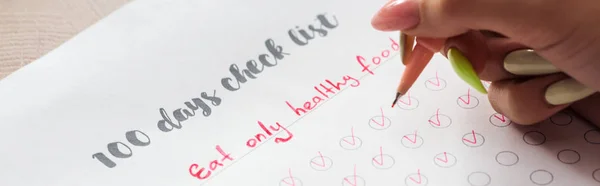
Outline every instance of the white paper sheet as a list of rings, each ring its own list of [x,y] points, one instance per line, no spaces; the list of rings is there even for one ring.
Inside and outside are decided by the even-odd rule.
[[[385,33],[371,29],[370,18],[385,1],[331,0],[279,1],[271,0],[241,1],[159,0],[138,0],[117,11],[49,54],[0,82],[1,160],[0,185],[26,186],[37,185],[51,186],[162,185],[194,186],[203,185],[303,186],[330,185],[356,186],[415,185],[600,185],[600,147],[600,132],[569,113],[562,113],[539,125],[527,127],[515,125],[491,109],[486,96],[472,90],[454,74],[446,59],[437,55],[405,98],[393,110],[389,105],[403,68],[397,55],[397,33]],[[262,71],[238,86],[231,70],[233,64],[242,70]],[[292,36],[304,40],[298,28],[316,36],[305,45],[294,43]],[[288,104],[296,108],[310,107],[297,115]],[[359,58],[373,73],[362,71]],[[227,82],[236,90],[229,90],[221,83]]]

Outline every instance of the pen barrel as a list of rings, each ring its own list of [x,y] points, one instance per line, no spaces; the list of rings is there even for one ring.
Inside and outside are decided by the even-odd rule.
[[[409,61],[410,56],[412,52],[415,39],[415,37],[413,36],[409,36],[405,34],[401,34],[401,41],[400,41],[402,46],[401,51],[402,63],[405,65],[407,65]]]
[[[417,43],[408,59],[409,60],[403,73],[402,78],[397,90],[399,93],[406,94],[410,88],[418,78],[424,69],[432,58],[434,54],[433,52],[421,45]]]

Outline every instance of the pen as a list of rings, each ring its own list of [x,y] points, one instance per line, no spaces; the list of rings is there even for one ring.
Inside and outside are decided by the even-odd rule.
[[[398,86],[395,98],[392,104],[392,109],[400,97],[407,93],[416,80],[430,61],[434,54],[433,52],[418,43],[414,46],[414,50],[412,47],[415,37],[409,36],[401,33],[400,39],[401,51],[401,56],[403,64],[406,66],[400,82]]]
[[[402,76],[396,92],[395,98],[392,103],[392,108],[395,106],[399,98],[406,94],[409,90],[433,57],[434,53],[422,45],[417,42],[415,43],[416,37],[400,33],[400,50],[402,62],[405,66],[404,72]],[[487,92],[471,64],[461,52],[454,48],[450,48],[448,51],[447,56],[454,70],[460,78],[473,87],[478,91],[482,93],[487,93]]]

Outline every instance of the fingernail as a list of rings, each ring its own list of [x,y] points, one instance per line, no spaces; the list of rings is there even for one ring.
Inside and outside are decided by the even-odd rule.
[[[549,62],[540,56],[533,50],[529,49],[524,50],[520,50],[514,51],[510,53],[505,57],[504,62],[504,68],[509,72],[516,75],[540,75],[554,73],[561,71]]]
[[[393,30],[402,30],[409,29],[416,26],[420,21],[418,0],[394,0],[388,2],[384,7],[380,9],[378,13],[374,16],[371,22],[373,27],[377,29],[386,31]]]
[[[457,49],[453,48],[449,48],[447,54],[449,60],[454,70],[460,78],[472,87],[481,93],[487,94],[487,90],[484,87],[480,79],[476,73],[469,60]]]
[[[582,99],[596,92],[592,89],[585,86],[574,79],[569,78],[557,82],[548,87],[545,94],[546,101],[550,104],[555,105],[560,105],[577,101]]]

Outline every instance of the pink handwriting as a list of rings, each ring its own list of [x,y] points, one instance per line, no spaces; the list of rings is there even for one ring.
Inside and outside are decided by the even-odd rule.
[[[275,126],[272,125],[267,128],[261,121],[258,121],[258,124],[264,133],[257,133],[254,137],[247,140],[246,142],[246,146],[252,148],[257,147],[258,143],[262,142],[273,135],[273,132],[278,132],[279,130],[283,130],[286,132],[287,136],[286,138],[276,137],[274,141],[277,143],[284,143],[290,140],[293,136],[293,135],[288,129],[283,126],[278,122],[276,122]]]
[[[318,94],[314,96],[310,100],[305,102],[301,107],[296,107],[292,105],[289,101],[285,101],[288,107],[293,110],[298,117],[317,107],[321,103],[328,99],[332,96],[338,93],[342,89],[350,82],[349,86],[353,87],[357,87],[361,84],[359,80],[348,75],[342,76],[342,80],[334,83],[328,79],[325,80],[325,82],[313,87]]]
[[[361,72],[366,72],[374,76],[374,72],[372,71],[372,67],[363,56],[358,55],[357,54],[356,59],[358,63],[362,68]],[[380,65],[383,60],[387,59],[390,55],[390,50],[386,49],[381,52],[380,56],[375,56],[371,58],[371,63],[376,66]],[[391,46],[391,50],[394,51],[398,51],[399,49],[399,45],[394,39],[390,38],[388,39],[392,42]]]
[[[209,165],[209,169],[204,168],[206,167],[200,167],[198,164],[194,164],[190,165],[189,169],[189,173],[193,176],[201,180],[206,179],[211,176],[212,172],[216,170],[219,167],[223,167],[224,165],[225,160],[228,160],[233,161],[233,159],[230,154],[224,152],[222,148],[218,145],[217,144],[216,149],[222,157],[220,160],[216,159],[210,162]]]

